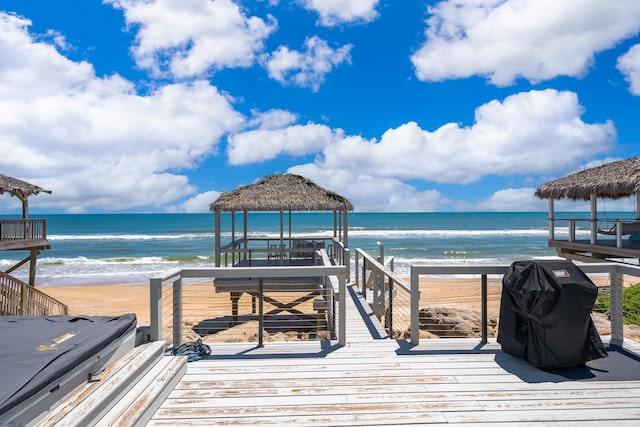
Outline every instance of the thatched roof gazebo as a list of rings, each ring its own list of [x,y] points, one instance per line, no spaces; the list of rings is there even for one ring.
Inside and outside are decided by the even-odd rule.
[[[8,274],[29,261],[29,284],[35,286],[36,259],[40,250],[49,249],[46,233],[46,219],[28,219],[28,197],[42,192],[51,194],[51,191],[15,178],[0,174],[0,195],[6,193],[16,197],[22,202],[22,219],[0,219],[0,250],[28,250],[30,254],[24,260],[20,261],[5,271],[5,280],[13,280]]]
[[[537,197],[545,199],[556,199],[567,198],[575,200],[591,200],[592,196],[603,198],[618,199],[638,194],[640,190],[640,156],[628,159],[617,161],[591,168],[551,181],[540,186],[535,193]]]
[[[560,247],[565,244],[555,240],[554,233],[555,216],[554,209],[554,200],[565,199],[590,201],[590,240],[588,244],[591,248],[581,247],[582,252],[590,252],[600,258],[605,258],[609,256],[628,256],[637,257],[637,252],[622,252],[623,246],[629,246],[622,242],[621,236],[625,234],[634,234],[640,230],[640,157],[634,157],[629,159],[611,162],[595,167],[583,170],[546,183],[537,188],[535,195],[540,198],[549,200],[550,245]],[[617,199],[635,196],[636,201],[635,214],[636,220],[631,222],[610,219],[600,222],[609,222],[614,223],[612,227],[599,229],[598,225],[597,198]],[[574,244],[575,236],[575,220],[570,220],[569,233],[569,242],[573,244],[563,249],[569,251],[574,250],[578,252],[580,244]],[[605,235],[616,235],[616,249],[603,249],[607,242],[598,240],[598,233]]]
[[[323,188],[303,176],[292,174],[276,174],[270,175],[255,183],[238,188],[231,192],[221,194],[210,206],[210,210],[215,213],[216,266],[220,266],[220,212],[232,212],[232,235],[235,235],[234,212],[244,212],[244,238],[247,239],[247,212],[263,212],[267,211],[280,213],[280,241],[282,242],[284,238],[283,213],[295,211],[332,211],[334,215],[334,236],[339,238],[348,247],[348,211],[353,211],[353,205],[345,198],[336,193]],[[289,233],[291,233],[291,215],[289,215]]]
[[[7,176],[3,174],[0,174],[0,195],[7,193],[20,199],[22,203],[22,218],[28,218],[28,197],[32,195],[36,195],[41,192],[52,194],[50,190],[46,190],[40,187],[18,179]]]

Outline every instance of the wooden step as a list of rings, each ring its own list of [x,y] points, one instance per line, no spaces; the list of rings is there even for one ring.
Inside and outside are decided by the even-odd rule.
[[[139,346],[134,348],[110,366],[100,375],[98,380],[87,384],[76,391],[34,425],[41,427],[54,425],[77,426],[92,426],[99,422],[103,417],[108,416],[121,400],[126,399],[131,400],[130,396],[133,390],[142,398],[143,393],[139,389],[141,384],[151,384],[155,390],[164,384],[152,384],[160,377],[165,376],[162,370],[166,368],[178,378],[166,377],[166,387],[172,387],[173,381],[177,382],[186,370],[186,357],[164,357],[164,341],[158,341]],[[161,389],[156,397],[144,394],[144,400],[153,403],[161,397],[160,402],[170,392]],[[143,409],[144,405],[137,405]]]
[[[162,358],[149,371],[125,396],[116,403],[110,411],[95,424],[96,427],[107,427],[116,425],[131,426],[144,426],[149,421],[166,398],[186,372],[187,368],[187,356],[167,356]]]

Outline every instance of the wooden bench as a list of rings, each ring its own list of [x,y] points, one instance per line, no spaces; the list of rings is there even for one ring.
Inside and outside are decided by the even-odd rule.
[[[186,356],[164,356],[164,340],[141,345],[134,348],[110,366],[94,381],[88,383],[77,390],[33,425],[40,427],[56,425],[74,426],[127,425],[144,425],[152,416],[186,371]]]

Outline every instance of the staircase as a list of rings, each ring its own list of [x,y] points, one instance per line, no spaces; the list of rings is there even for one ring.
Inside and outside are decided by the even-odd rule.
[[[0,316],[40,316],[63,315],[68,314],[68,308],[66,305],[36,288],[26,283],[19,280],[4,272],[0,271]]]
[[[45,416],[32,425],[41,427],[57,425],[72,426],[112,426],[116,425],[137,426],[144,426],[185,373],[187,368],[187,358],[183,356],[164,356],[164,341],[157,341],[135,347],[103,372],[97,381],[90,382],[78,389]]]

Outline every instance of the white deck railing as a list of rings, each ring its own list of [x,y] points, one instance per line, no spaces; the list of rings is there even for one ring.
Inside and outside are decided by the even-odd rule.
[[[240,238],[220,248],[221,265],[232,266],[244,260],[250,264],[253,259],[293,260],[298,259],[302,260],[307,259],[316,260],[317,249],[325,249],[329,257],[338,264],[343,265],[347,268],[347,278],[350,274],[350,254],[349,249],[345,247],[343,242],[336,238],[320,238],[312,236],[306,237],[298,236],[294,238]]]
[[[626,231],[629,225],[634,226],[638,224],[639,220],[605,219],[565,218],[555,218],[549,220],[549,240],[565,240],[571,243],[581,240],[586,240],[576,237],[581,233],[588,234],[588,239],[590,245],[597,245],[599,240],[604,241],[610,241],[615,240],[615,248],[623,248],[623,236],[627,234],[633,234]],[[558,238],[557,233],[558,229],[566,230],[566,238]],[[603,229],[606,233],[602,233]]]
[[[227,279],[250,280],[258,282],[258,299],[261,307],[264,300],[264,293],[261,284],[268,279],[321,277],[323,290],[329,292],[332,303],[327,309],[331,311],[327,314],[331,319],[330,323],[337,323],[335,334],[339,345],[346,345],[346,291],[347,270],[345,266],[321,265],[323,266],[287,266],[265,267],[228,267],[197,269],[181,269],[150,279],[150,337],[153,341],[163,339],[163,319],[171,323],[172,346],[178,346],[182,341],[183,314],[183,280],[188,279],[209,279],[213,281],[209,292],[214,293],[213,279]],[[263,328],[259,327],[257,332],[259,336],[259,346],[263,341]],[[262,312],[258,312],[258,318],[261,326],[264,320]],[[171,312],[167,319],[167,312]],[[203,312],[203,317],[208,314]],[[171,299],[168,304],[167,298]]]
[[[487,342],[487,276],[492,275],[504,276],[508,269],[509,265],[492,265],[436,266],[412,265],[410,269],[411,281],[411,342],[415,345],[419,344],[420,278],[424,276],[470,276],[479,277],[479,285],[481,289],[482,300],[481,305],[482,327],[482,342]],[[617,263],[596,263],[592,264],[580,264],[579,267],[587,274],[609,274],[611,301],[610,313],[611,331],[611,344],[621,345],[624,339],[623,316],[623,296],[624,276],[631,276],[635,278],[640,278],[640,266],[636,266]]]
[[[380,259],[375,258],[359,248],[355,252],[355,283],[360,285],[360,289],[365,300],[369,301],[378,320],[382,322],[389,336],[393,338],[401,338],[409,327],[411,317],[409,308],[410,294],[411,290],[409,285],[391,269],[380,263]],[[368,288],[372,294],[368,297]]]

